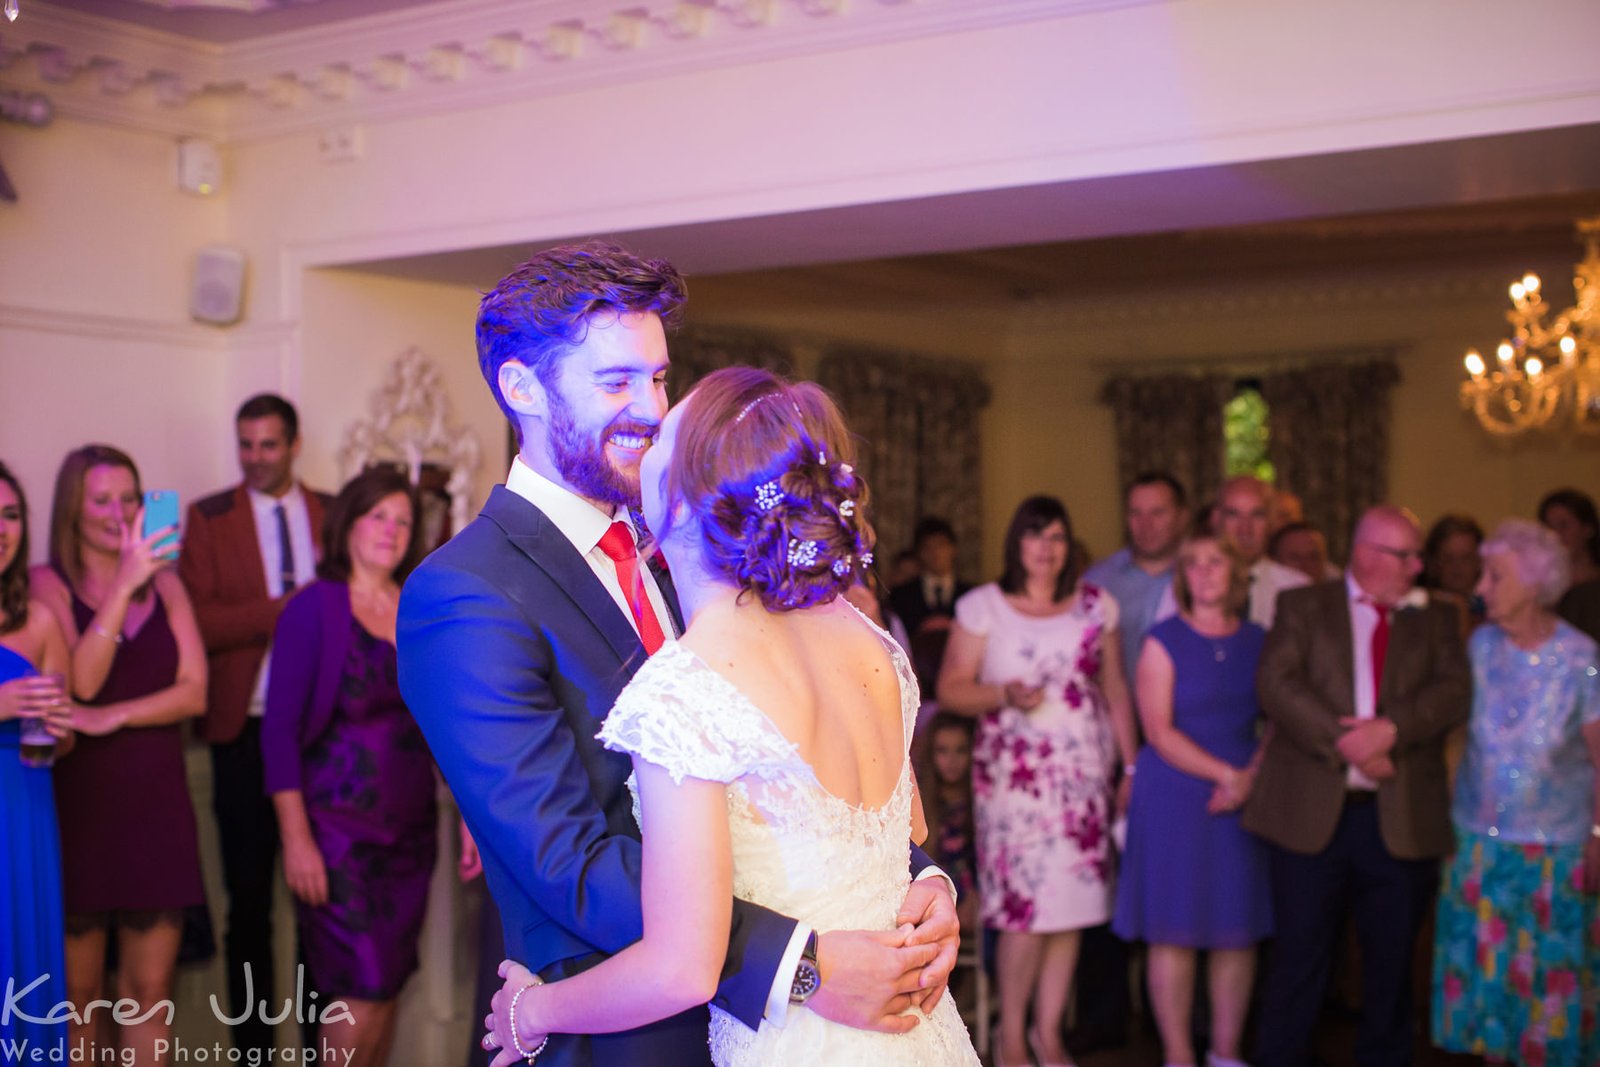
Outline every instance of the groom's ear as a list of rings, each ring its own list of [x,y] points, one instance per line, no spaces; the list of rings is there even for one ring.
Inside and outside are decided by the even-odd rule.
[[[508,360],[501,365],[498,373],[497,384],[506,405],[521,417],[544,419],[548,416],[549,400],[546,389],[533,369],[519,360]]]

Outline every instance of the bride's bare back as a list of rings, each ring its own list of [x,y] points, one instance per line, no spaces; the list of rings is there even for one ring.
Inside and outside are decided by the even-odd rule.
[[[681,642],[762,710],[811,767],[823,788],[849,804],[877,809],[889,801],[897,785],[906,756],[899,685],[892,661],[882,639],[853,607],[841,598],[824,605],[788,612],[770,613],[752,596],[740,603],[720,602],[698,614]]]

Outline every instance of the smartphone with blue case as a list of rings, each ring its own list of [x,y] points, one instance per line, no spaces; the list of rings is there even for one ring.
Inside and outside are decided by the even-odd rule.
[[[143,496],[143,522],[141,536],[146,538],[167,527],[174,527],[173,532],[155,545],[156,555],[170,559],[176,557],[178,538],[176,528],[179,522],[179,496],[174,490],[147,490]]]

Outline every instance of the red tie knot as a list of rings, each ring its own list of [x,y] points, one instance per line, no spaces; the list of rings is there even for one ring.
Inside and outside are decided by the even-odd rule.
[[[631,528],[625,522],[617,521],[610,526],[599,542],[600,549],[611,559],[618,562],[635,559],[637,555],[637,548]]]

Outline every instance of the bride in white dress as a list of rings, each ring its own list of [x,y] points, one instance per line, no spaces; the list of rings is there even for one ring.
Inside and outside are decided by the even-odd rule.
[[[850,467],[851,443],[836,407],[822,390],[745,367],[713,373],[667,416],[641,467],[644,517],[658,537],[689,626],[680,641],[669,641],[640,669],[606,717],[599,739],[633,756],[635,812],[642,830],[643,939],[589,971],[546,985],[508,961],[485,1046],[501,1049],[494,1067],[509,1067],[552,1032],[613,1032],[664,1018],[711,998],[727,953],[732,896],[756,902],[819,929],[875,929],[896,945],[910,929],[894,925],[909,882],[907,841],[927,834],[907,752],[918,705],[916,684],[900,647],[841,596],[870,561],[872,533],[865,521],[865,486]],[[835,1064],[976,1066],[979,1061],[947,991],[927,1013],[912,1006],[899,1033],[851,1029],[799,1004],[753,1031],[712,1005],[709,1045],[717,1067]]]

